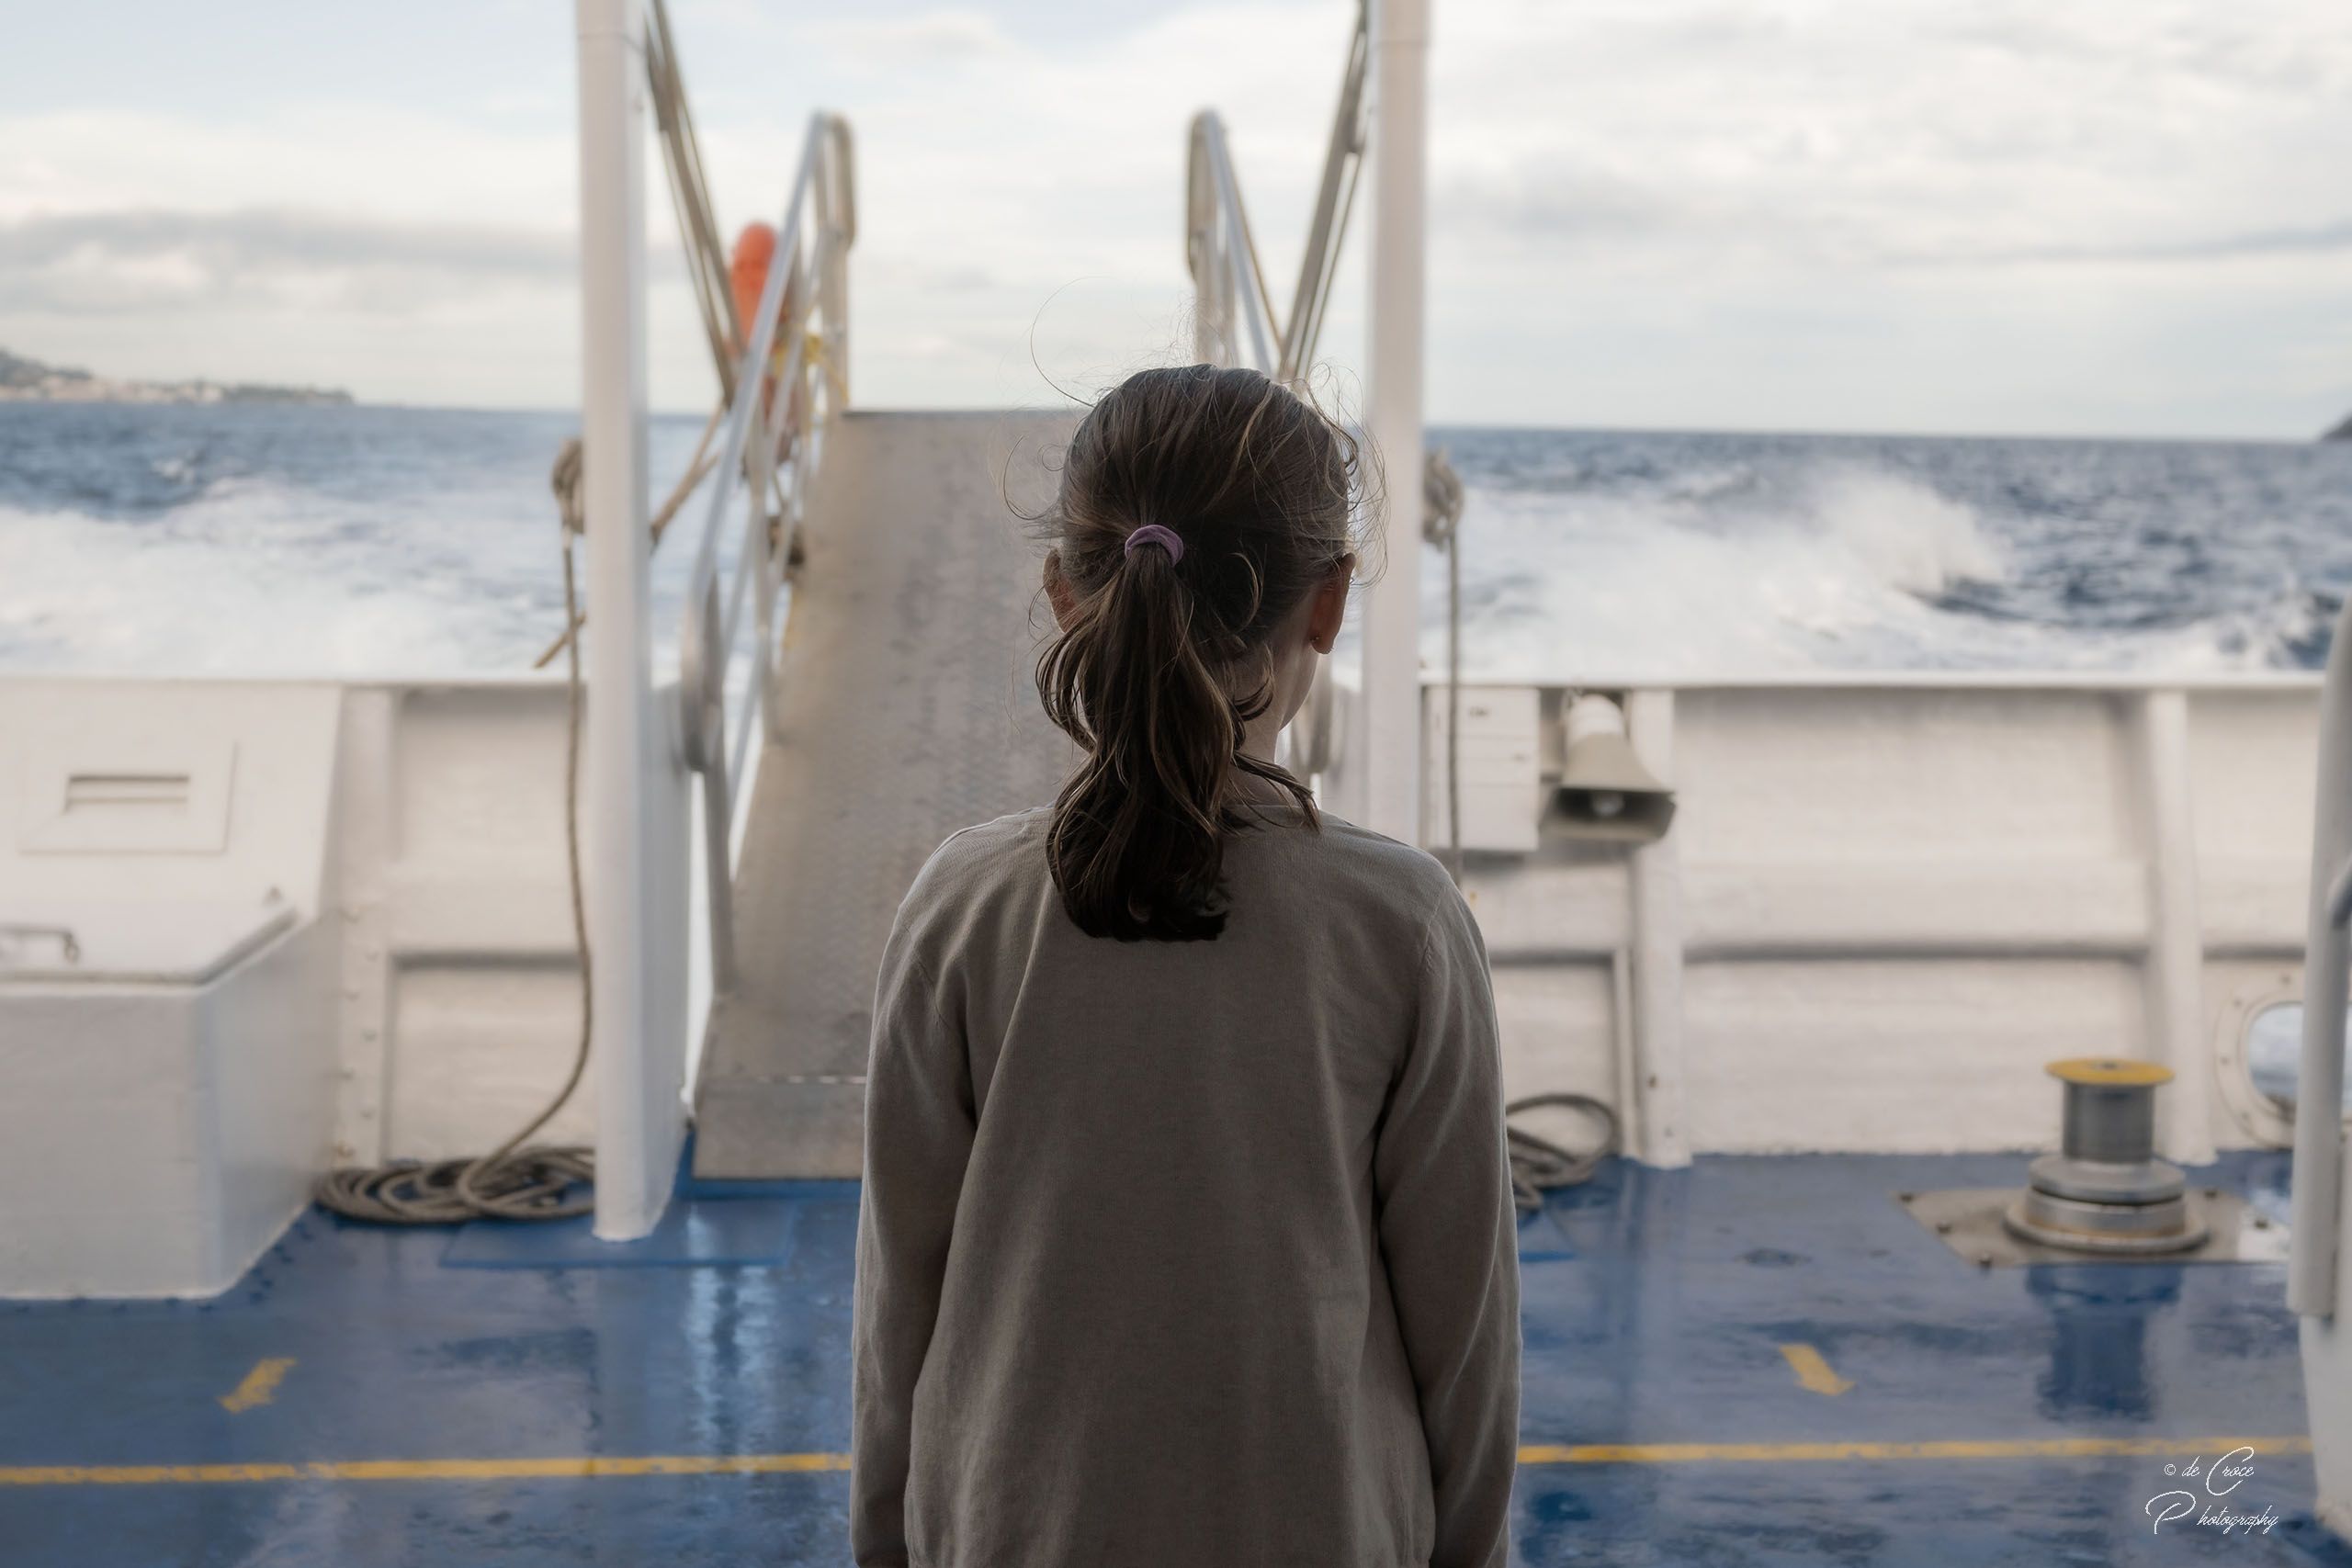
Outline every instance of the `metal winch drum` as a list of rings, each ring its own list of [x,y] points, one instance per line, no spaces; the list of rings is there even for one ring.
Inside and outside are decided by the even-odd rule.
[[[2006,1227],[2019,1238],[2068,1250],[2111,1254],[2166,1253],[2197,1247],[2208,1235],[2208,1224],[2179,1168],[2154,1156],[2155,1090],[2175,1076],[2158,1064],[2125,1058],[2075,1058],[2052,1063],[2047,1070],[2064,1084],[2063,1152],[2038,1157],[2029,1168],[2029,1185],[2002,1215]]]

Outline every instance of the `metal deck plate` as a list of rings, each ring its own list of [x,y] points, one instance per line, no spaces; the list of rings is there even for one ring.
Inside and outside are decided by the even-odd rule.
[[[861,1168],[863,1090],[876,969],[898,904],[924,860],[953,830],[1052,800],[1072,761],[1070,745],[1042,716],[1031,671],[1042,625],[1040,556],[1012,507],[1036,512],[1052,479],[1039,454],[1068,440],[1073,413],[850,413],[831,433],[821,492],[813,498],[785,634],[776,738],[762,757],[737,877],[739,987],[715,1003],[698,1088],[695,1175],[705,1178],[857,1177]]]
[[[2041,1264],[2180,1264],[2285,1261],[2287,1228],[2250,1208],[2239,1195],[2220,1189],[2191,1189],[2209,1225],[2209,1237],[2198,1247],[2169,1253],[2138,1254],[2077,1252],[2032,1243],[2012,1234],[2002,1222],[2003,1213],[2018,1195],[2020,1188],[1974,1188],[1896,1193],[1896,1202],[1964,1260],[1981,1267],[2014,1267]]]

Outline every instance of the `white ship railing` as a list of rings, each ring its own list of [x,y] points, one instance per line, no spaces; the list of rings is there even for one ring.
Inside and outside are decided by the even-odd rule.
[[[1291,380],[1312,363],[1362,166],[1369,131],[1365,76],[1370,56],[1369,17],[1360,2],[1306,244],[1287,322],[1276,318],[1244,206],[1222,118],[1213,110],[1201,111],[1191,124],[1187,175],[1186,259],[1195,288],[1195,358],[1211,364],[1246,364],[1281,380]]]
[[[1280,361],[1281,333],[1272,316],[1263,276],[1240,197],[1221,118],[1213,111],[1202,111],[1192,123],[1189,162],[1187,259],[1195,285],[1195,357],[1205,364],[1232,364],[1244,341],[1237,328],[1246,328],[1251,367],[1273,375]]]
[[[713,994],[729,990],[735,974],[733,874],[738,810],[754,749],[772,724],[779,619],[775,610],[794,537],[823,458],[827,430],[846,401],[846,254],[856,231],[850,129],[841,117],[821,112],[812,117],[764,287],[734,378],[725,443],[688,579],[681,632],[679,704],[684,762],[700,778]],[[730,676],[748,656],[747,680],[732,693]],[[730,561],[722,547],[730,535],[741,542]]]

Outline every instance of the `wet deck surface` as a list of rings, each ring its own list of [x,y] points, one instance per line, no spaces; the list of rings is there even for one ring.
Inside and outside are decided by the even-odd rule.
[[[1896,1207],[1895,1190],[2001,1184],[2021,1160],[1814,1157],[1703,1160],[1684,1173],[1615,1167],[1524,1225],[1525,1413],[1515,1559],[1529,1564],[2352,1563],[2352,1551],[2312,1526],[2301,1379],[2280,1265],[2065,1266],[1980,1271],[1953,1256]],[[232,1292],[209,1304],[0,1304],[0,1561],[12,1568],[209,1564],[845,1563],[846,1358],[855,1186],[819,1181],[687,1198],[654,1245],[616,1254],[581,1236],[492,1229],[380,1233],[310,1216]],[[2151,1523],[2149,1499],[2200,1482],[2165,1473],[2229,1438],[2257,1444],[2228,1504],[2278,1521],[2264,1533]],[[2283,1213],[2283,1158],[2237,1156],[2204,1176]]]

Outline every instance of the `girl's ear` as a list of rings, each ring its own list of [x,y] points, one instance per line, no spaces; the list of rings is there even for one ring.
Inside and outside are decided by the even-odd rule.
[[[1044,563],[1043,581],[1045,590],[1052,605],[1057,625],[1065,633],[1070,630],[1078,616],[1075,594],[1068,579],[1062,570],[1057,549],[1048,552]]]
[[[1355,558],[1350,555],[1335,565],[1330,574],[1316,591],[1311,601],[1307,629],[1308,640],[1318,654],[1328,655],[1331,652],[1343,620]]]

